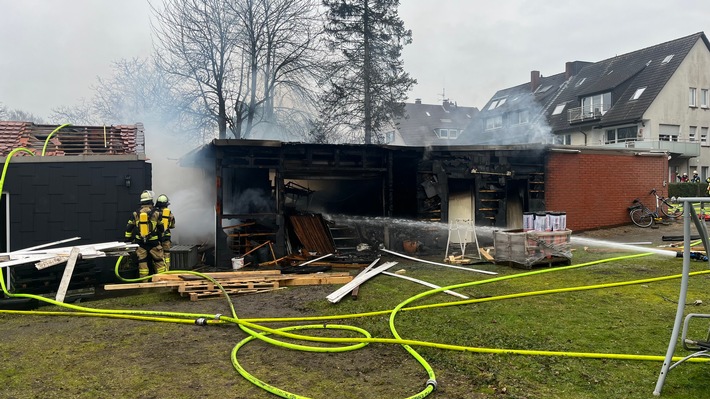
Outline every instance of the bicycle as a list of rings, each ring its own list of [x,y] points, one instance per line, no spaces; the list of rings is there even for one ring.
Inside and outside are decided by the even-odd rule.
[[[656,209],[666,216],[672,219],[678,218],[682,216],[684,211],[682,204],[676,203],[674,198],[672,199],[666,198],[658,194],[655,188],[648,194],[653,194],[656,198]]]
[[[628,208],[630,217],[633,223],[640,227],[649,227],[655,222],[659,222],[663,220],[663,218],[660,214],[671,219],[679,218],[683,213],[683,209],[681,205],[675,203],[669,199],[659,195],[655,189],[652,189],[649,194],[653,194],[656,198],[656,210],[653,211],[645,205],[637,198],[633,200],[632,205]]]
[[[630,217],[633,223],[638,226],[644,228],[651,226],[657,219],[662,220],[659,216],[657,212],[652,211],[637,198],[632,201],[632,206],[628,207]]]

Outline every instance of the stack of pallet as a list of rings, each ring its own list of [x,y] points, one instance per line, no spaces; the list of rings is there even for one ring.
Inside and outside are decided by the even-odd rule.
[[[153,276],[152,282],[140,283],[110,284],[103,287],[107,290],[135,289],[140,288],[173,288],[182,296],[187,297],[192,301],[222,297],[225,293],[231,295],[268,292],[290,286],[333,284],[346,284],[354,278],[348,273],[344,272],[301,274],[283,274],[278,270],[265,270],[262,271],[226,272],[204,273],[219,283],[224,288],[224,292],[213,282],[196,275],[187,273],[173,274],[161,274]]]

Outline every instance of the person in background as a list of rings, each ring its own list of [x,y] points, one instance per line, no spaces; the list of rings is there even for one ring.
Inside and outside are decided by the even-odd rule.
[[[693,174],[693,175],[690,181],[692,183],[700,183],[701,181],[701,180],[696,169],[695,171],[694,169]]]
[[[148,256],[150,255],[152,259],[154,268],[156,273],[161,273],[167,271],[163,256],[164,258],[163,250],[161,244],[161,239],[163,232],[163,226],[160,222],[160,215],[155,208],[153,202],[153,194],[149,191],[143,191],[140,197],[140,208],[132,216],[127,223],[125,231],[125,240],[139,245],[135,252],[138,259],[138,263],[139,277],[146,277],[151,273],[148,264]]]
[[[684,172],[680,178],[680,182],[689,182],[689,180],[687,172]]]
[[[172,247],[171,236],[171,229],[175,228],[175,218],[172,210],[168,207],[170,204],[168,197],[164,194],[160,194],[157,198],[155,206],[156,210],[160,215],[160,222],[163,226],[163,232],[161,240],[161,245],[163,249],[166,269],[170,271],[170,248]]]

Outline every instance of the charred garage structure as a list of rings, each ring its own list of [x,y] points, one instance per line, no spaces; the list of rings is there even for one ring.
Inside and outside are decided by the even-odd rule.
[[[268,240],[273,242],[274,257],[305,250],[313,254],[348,251],[361,242],[401,249],[401,241],[429,226],[438,226],[439,237],[429,244],[442,246],[446,243],[447,223],[456,219],[473,219],[476,225],[497,228],[518,228],[522,226],[523,213],[556,210],[568,212],[568,228],[582,230],[629,223],[626,206],[635,197],[644,197],[652,187],[663,189],[667,160],[663,153],[640,157],[638,152],[584,147],[533,145],[439,147],[404,147],[369,145],[339,145],[227,139],[214,141],[183,158],[181,165],[188,167],[201,167],[214,178],[216,218],[215,222],[216,256],[219,264],[228,264],[229,258]],[[585,196],[594,202],[604,198],[613,198],[615,202],[605,202],[603,214],[596,216],[586,204]],[[394,223],[402,220],[421,224]],[[618,177],[618,168],[623,168],[623,176]]]

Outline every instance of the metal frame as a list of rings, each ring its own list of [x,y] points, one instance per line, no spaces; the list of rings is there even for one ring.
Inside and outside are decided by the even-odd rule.
[[[660,396],[668,371],[688,358],[685,358],[673,364],[673,356],[678,339],[683,323],[690,269],[690,255],[691,221],[694,223],[705,248],[710,248],[708,244],[708,233],[705,224],[699,220],[693,205],[695,203],[706,203],[710,202],[710,198],[706,197],[691,197],[687,198],[678,198],[677,202],[683,202],[684,216],[684,234],[683,263],[681,283],[677,309],[674,325],[667,351],[653,394],[656,396]]]

